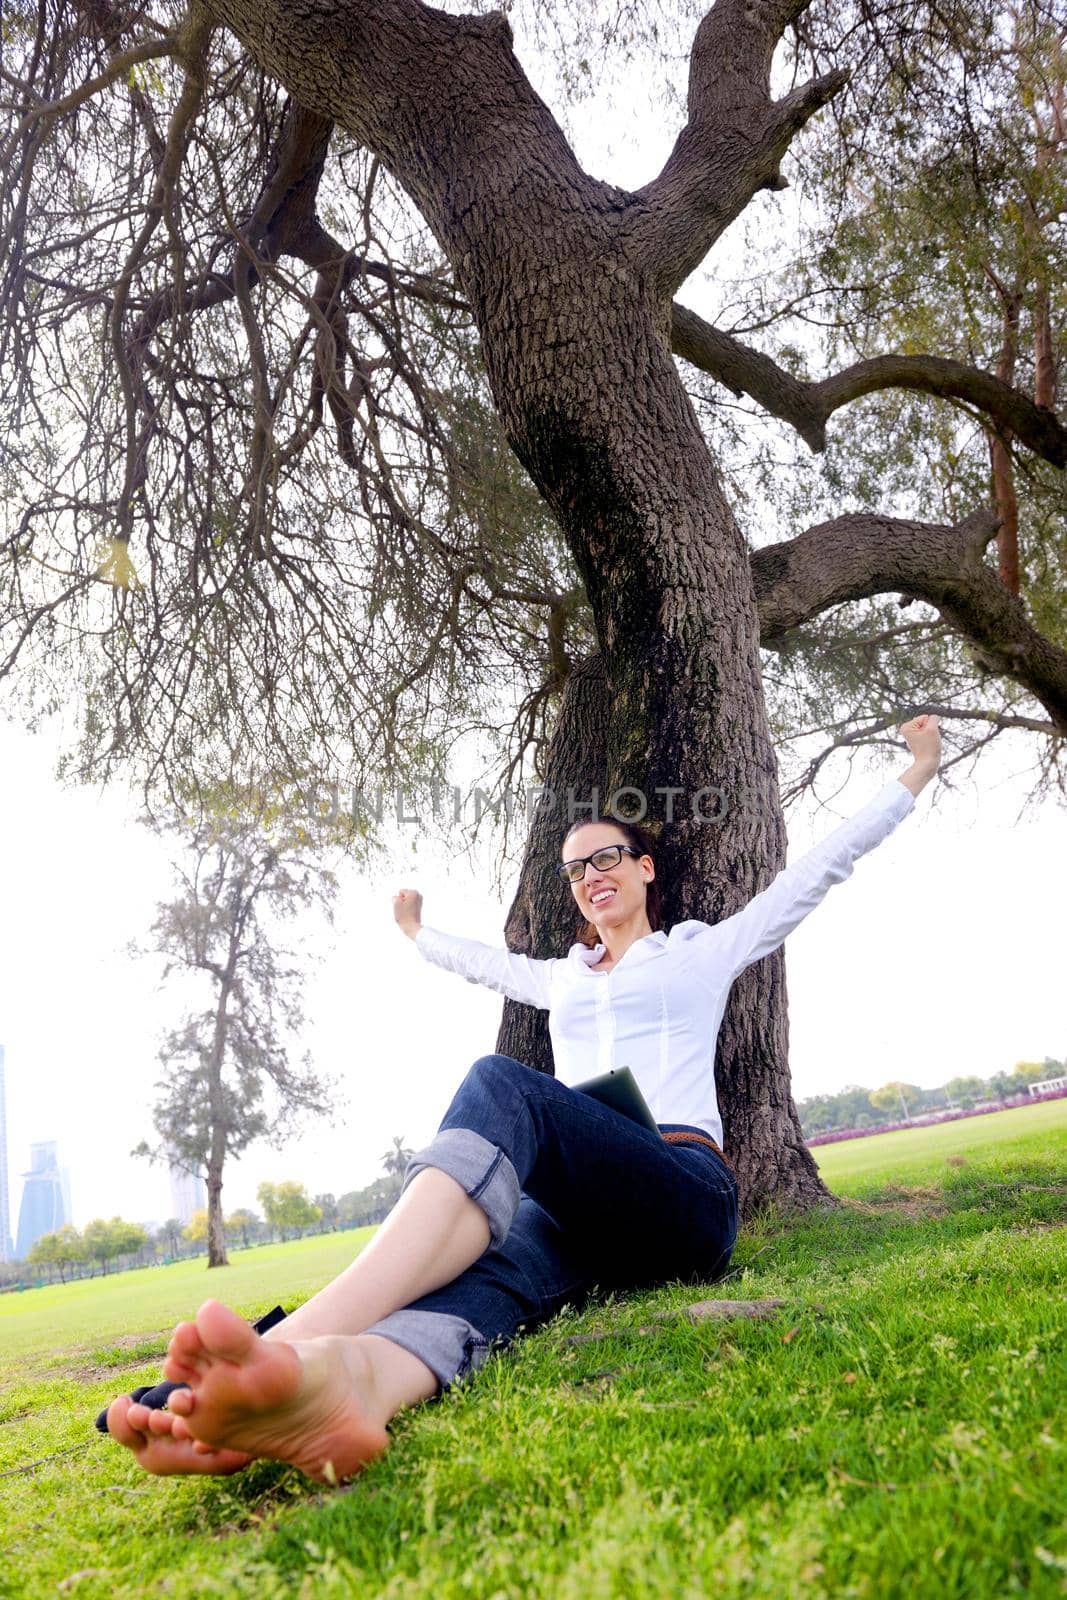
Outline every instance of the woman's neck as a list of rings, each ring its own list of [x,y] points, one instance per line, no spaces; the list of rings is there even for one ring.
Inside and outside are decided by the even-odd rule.
[[[598,928],[598,939],[605,947],[607,960],[613,965],[619,961],[631,945],[652,932],[646,912],[642,909],[623,922],[606,928]]]

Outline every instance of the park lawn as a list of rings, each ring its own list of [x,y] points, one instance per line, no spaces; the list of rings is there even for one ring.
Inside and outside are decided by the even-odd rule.
[[[988,1156],[994,1159],[1009,1159],[1030,1147],[1035,1139],[1055,1142],[1060,1149],[1067,1148],[1067,1097],[982,1115],[818,1146],[812,1151],[824,1180],[837,1194],[862,1195],[882,1191],[898,1181],[912,1186],[943,1175],[946,1163]]]
[[[467,1387],[396,1420],[393,1448],[347,1489],[325,1492],[285,1467],[263,1462],[228,1480],[148,1480],[119,1447],[89,1431],[93,1412],[118,1389],[153,1379],[173,1307],[158,1283],[189,1267],[153,1269],[94,1287],[115,1297],[106,1313],[73,1285],[0,1303],[0,1593],[7,1595],[327,1597],[541,1597],[564,1600],[826,1596],[1044,1597],[1067,1593],[1066,1450],[1067,1119],[1026,1111],[954,1124],[951,1149],[938,1144],[944,1127],[885,1136],[881,1165],[862,1141],[818,1151],[838,1191],[856,1191],[841,1207],[785,1222],[766,1215],[745,1233],[718,1296],[783,1299],[781,1311],[764,1321],[648,1323],[709,1292],[679,1285],[565,1314],[486,1366]],[[252,1312],[277,1298],[290,1304],[337,1268],[326,1242],[352,1249],[349,1235],[241,1255],[209,1284]],[[209,1283],[202,1266],[188,1275],[192,1305]],[[575,1332],[605,1332],[598,1342],[572,1343]]]

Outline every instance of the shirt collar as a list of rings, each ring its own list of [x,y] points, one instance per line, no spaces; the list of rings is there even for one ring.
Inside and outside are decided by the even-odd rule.
[[[641,938],[631,945],[622,959],[628,965],[635,965],[657,956],[667,944],[668,937],[665,931],[659,930]],[[572,954],[580,966],[592,967],[604,955],[606,947],[599,942],[592,948],[577,942],[572,948]]]

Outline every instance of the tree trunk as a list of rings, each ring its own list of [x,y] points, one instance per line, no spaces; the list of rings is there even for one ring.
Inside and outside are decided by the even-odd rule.
[[[804,1206],[829,1199],[802,1135],[789,1084],[786,991],[783,953],[778,951],[745,971],[731,989],[716,1052],[715,1073],[726,1150],[738,1174],[743,1214],[748,1215],[769,1199],[782,1206]],[[605,735],[611,699],[602,659],[595,655],[575,668],[567,684],[548,759],[543,801],[534,812],[518,888],[505,924],[505,941],[510,948],[542,958],[561,954],[574,942],[579,923],[570,893],[552,874],[567,826],[566,796],[586,799],[599,787],[604,810]],[[703,875],[704,887],[687,900],[664,872],[666,926],[690,917],[713,921],[739,908],[709,890],[730,880],[731,867],[723,848],[723,828],[707,825],[690,829],[690,876]],[[496,1048],[542,1071],[553,1072],[546,1012],[506,1000]]]
[[[222,1161],[213,1155],[208,1165],[207,1180],[208,1204],[208,1228],[207,1233],[208,1269],[228,1265],[223,1224],[222,1196]]]
[[[223,1168],[226,1149],[227,1131],[222,1082],[222,1074],[226,1045],[227,1005],[229,982],[223,985],[217,1008],[210,1077],[211,1139],[208,1157],[206,1180],[208,1203],[207,1245],[209,1269],[228,1265],[222,1209]]]
[[[698,915],[710,921],[741,908],[783,864],[785,837],[761,682],[757,616],[747,550],[671,354],[672,293],[756,190],[773,180],[795,122],[780,119],[768,96],[769,61],[790,8],[718,9],[706,18],[695,41],[688,127],[657,182],[632,195],[589,177],[521,71],[504,17],[457,17],[407,0],[381,0],[374,7],[295,9],[271,0],[212,0],[211,7],[309,110],[337,119],[387,165],[417,204],[448,256],[478,326],[491,391],[509,441],[555,516],[584,580],[611,699],[595,769],[608,796],[625,786],[648,795],[670,919]],[[787,1093],[782,963],[777,957],[736,985],[718,1057],[728,1131],[751,1205],[768,1196],[788,1204],[810,1203],[824,1193],[801,1142]],[[720,826],[693,817],[695,798],[710,785],[722,787],[728,802]],[[656,790],[682,796],[677,818],[665,795],[655,812]]]
[[[1014,483],[1014,473],[1010,450],[1011,434],[1005,427],[988,430],[994,502],[1000,522],[997,538],[999,577],[1011,594],[1020,593],[1018,533],[1018,506]],[[1009,385],[1013,383],[1017,358],[1019,324],[1022,296],[1017,289],[1008,289],[990,268],[987,272],[1001,300],[1002,324],[1002,344],[996,371],[997,378]]]

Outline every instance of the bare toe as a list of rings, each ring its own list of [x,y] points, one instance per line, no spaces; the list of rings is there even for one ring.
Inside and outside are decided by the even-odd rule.
[[[182,1322],[176,1326],[170,1340],[166,1359],[164,1363],[164,1372],[168,1380],[174,1382],[189,1382],[203,1368],[204,1350],[198,1327],[195,1322]]]
[[[207,1356],[240,1363],[252,1356],[260,1342],[259,1337],[248,1323],[229,1308],[214,1299],[209,1299],[199,1309],[196,1325],[202,1351]]]
[[[242,1469],[252,1459],[248,1453],[234,1450],[195,1446],[188,1436],[182,1438],[171,1431],[171,1423],[182,1421],[160,1411],[152,1411],[132,1401],[127,1394],[116,1398],[107,1409],[108,1431],[116,1441],[131,1450],[139,1465],[153,1475],[207,1474],[227,1475]],[[135,1427],[130,1415],[142,1423]]]
[[[167,1405],[170,1412],[175,1415],[182,1416],[188,1416],[191,1412],[195,1403],[193,1392],[188,1388],[181,1388],[173,1391],[168,1398]]]
[[[129,1416],[130,1410],[144,1412],[146,1408],[137,1406],[128,1395],[122,1395],[113,1400],[107,1409],[107,1420],[108,1432],[120,1443],[131,1448],[144,1443],[144,1435],[133,1424]]]

